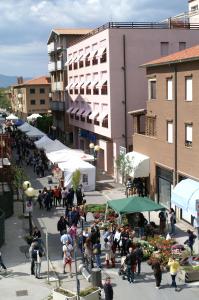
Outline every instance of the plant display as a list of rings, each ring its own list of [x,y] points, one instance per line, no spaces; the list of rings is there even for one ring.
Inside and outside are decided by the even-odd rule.
[[[90,287],[85,289],[81,291],[80,291],[79,295],[82,297],[84,297],[98,290],[99,289],[94,287]]]
[[[75,295],[66,290],[60,287],[61,288],[56,288],[55,291],[56,292],[63,294],[65,296],[71,297]]]

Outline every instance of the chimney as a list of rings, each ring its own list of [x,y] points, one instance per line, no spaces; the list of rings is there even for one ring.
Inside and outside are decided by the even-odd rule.
[[[23,77],[21,76],[19,77],[17,77],[17,83],[19,84],[23,84]]]

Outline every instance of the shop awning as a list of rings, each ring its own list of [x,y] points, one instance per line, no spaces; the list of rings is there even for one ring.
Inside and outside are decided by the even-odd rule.
[[[79,107],[75,107],[71,112],[71,114],[76,114],[79,109]]]
[[[66,61],[65,66],[67,66],[72,63],[72,57],[68,57],[70,58]]]
[[[69,107],[66,111],[67,113],[71,113],[71,112],[74,108],[74,106]]]
[[[106,50],[106,47],[101,47],[98,51],[98,52],[97,56],[100,57],[101,57]]]
[[[196,200],[199,199],[199,182],[196,181],[191,179],[186,179],[181,181],[176,185],[171,194],[171,203],[173,204],[194,216],[196,216]]]
[[[89,117],[90,120],[94,120],[95,118],[99,113],[99,111],[92,111],[91,115]]]
[[[144,177],[148,177],[150,172],[150,158],[147,156],[135,151],[133,151],[128,153],[127,153],[125,157],[128,159],[131,165],[131,170],[129,174],[131,177],[135,178]]]
[[[76,114],[76,116],[81,116],[84,112],[86,109],[84,108],[83,108],[79,109],[79,110]]]
[[[166,209],[161,205],[155,202],[149,198],[147,197],[141,197],[133,196],[135,197],[121,198],[123,199],[111,200],[107,201],[107,205],[115,211],[120,214],[127,214],[139,212],[146,212],[164,210]]]
[[[97,118],[98,123],[99,122],[103,122],[104,119],[108,116],[108,112],[106,111],[102,112],[101,112]]]
[[[103,85],[107,82],[107,78],[102,79],[101,82],[100,80],[96,86],[96,88],[102,88]]]
[[[98,50],[96,49],[97,50],[92,50],[89,57],[90,60],[93,59],[96,54],[97,54]]]
[[[87,80],[86,80],[83,84],[82,88],[86,88],[91,82],[91,79]]]
[[[89,108],[88,107],[82,115],[82,117],[86,118],[91,112],[91,109]]]
[[[70,89],[73,84],[73,82],[72,82],[68,83],[68,84],[65,89],[68,90]]]
[[[92,81],[90,86],[92,87],[90,88],[94,88],[97,84],[99,81],[99,79],[96,79]]]

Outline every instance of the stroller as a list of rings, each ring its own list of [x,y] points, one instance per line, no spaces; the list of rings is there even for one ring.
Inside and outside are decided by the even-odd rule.
[[[127,265],[125,264],[126,256],[122,256],[121,259],[121,263],[120,268],[118,272],[118,274],[120,277],[121,275],[123,280],[127,279]]]

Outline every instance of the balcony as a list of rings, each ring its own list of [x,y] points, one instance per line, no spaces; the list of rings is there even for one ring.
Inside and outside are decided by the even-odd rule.
[[[63,62],[64,61],[60,60],[58,61],[57,62],[57,70],[62,70],[63,68]]]
[[[48,45],[47,46],[48,54],[52,53],[51,52],[55,51],[55,44],[56,43],[52,42]]]
[[[65,111],[65,102],[57,101],[50,101],[50,109],[53,111]]]
[[[48,71],[51,72],[55,71],[56,70],[56,66],[55,62],[49,62],[48,65]]]
[[[53,82],[51,85],[52,91],[63,91],[63,82]]]

